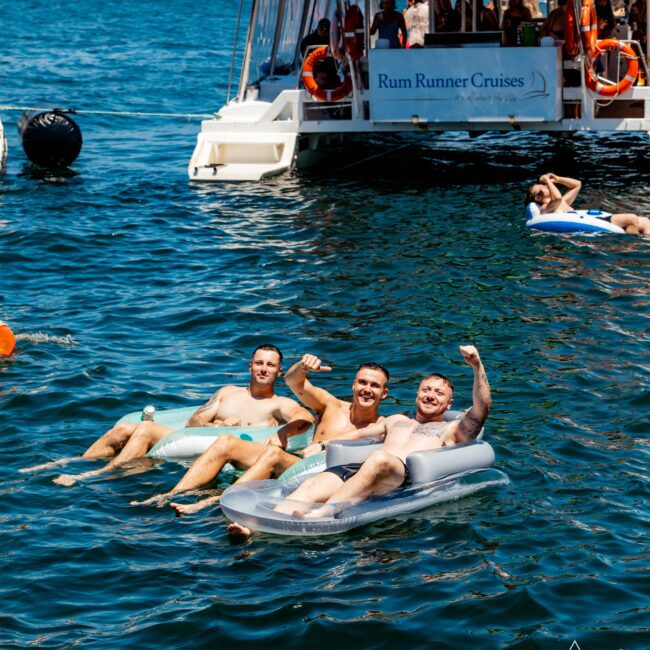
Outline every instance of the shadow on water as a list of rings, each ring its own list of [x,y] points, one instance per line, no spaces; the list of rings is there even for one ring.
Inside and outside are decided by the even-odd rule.
[[[587,184],[607,182],[624,183],[629,186],[646,185],[644,180],[650,168],[650,159],[645,150],[650,148],[647,133],[539,133],[511,132],[485,132],[475,136],[462,132],[349,136],[339,149],[319,165],[300,172],[302,178],[312,180],[329,178],[367,182],[380,181],[403,185],[415,189],[422,186],[534,182],[538,176],[550,170],[560,175],[579,176]]]

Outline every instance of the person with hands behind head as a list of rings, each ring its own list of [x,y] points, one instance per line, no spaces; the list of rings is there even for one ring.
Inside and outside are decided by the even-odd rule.
[[[308,378],[309,373],[330,372],[332,367],[323,364],[319,357],[306,353],[300,361],[294,364],[285,375],[285,381],[298,399],[317,414],[317,424],[313,444],[303,449],[303,456],[307,457],[323,451],[332,440],[347,437],[342,434],[361,430],[385,419],[377,413],[381,402],[387,397],[388,391],[389,372],[380,364],[373,362],[363,363],[358,367],[352,387],[352,402],[337,398],[326,390],[311,383]],[[277,476],[300,460],[297,456],[288,453],[278,448],[268,448],[258,461],[258,466],[264,466],[265,473]],[[246,528],[235,523],[227,527],[231,537],[239,539],[247,537],[251,532]]]
[[[525,201],[526,205],[534,203],[542,214],[569,212],[574,212],[573,205],[582,187],[581,181],[567,177],[560,177],[553,173],[548,173],[541,176],[538,183],[531,186],[528,191]],[[629,234],[650,234],[650,219],[629,213],[612,214],[607,220],[623,229]],[[563,194],[557,186],[564,186],[568,190]]]
[[[386,494],[408,483],[409,477],[405,459],[411,453],[430,450],[474,440],[478,436],[491,408],[491,391],[479,353],[473,345],[459,347],[461,354],[474,373],[472,406],[458,420],[444,421],[444,414],[453,404],[453,385],[445,375],[430,374],[421,381],[416,398],[416,414],[413,419],[398,413],[381,421],[337,437],[339,440],[348,439],[373,438],[384,443],[383,449],[375,452],[364,462],[329,468],[324,472],[308,479],[283,502],[276,507],[276,511],[313,518],[333,516],[337,510],[337,504],[348,506],[359,502],[371,496]],[[297,502],[305,503],[305,509],[301,512]],[[322,503],[322,506],[312,509],[312,503]]]

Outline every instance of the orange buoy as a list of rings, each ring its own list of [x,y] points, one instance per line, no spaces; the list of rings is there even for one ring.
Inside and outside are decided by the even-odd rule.
[[[15,348],[16,340],[12,331],[6,323],[0,320],[0,356],[8,356],[12,354]]]

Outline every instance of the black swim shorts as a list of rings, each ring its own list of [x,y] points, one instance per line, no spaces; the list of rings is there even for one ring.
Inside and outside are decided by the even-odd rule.
[[[326,469],[325,471],[333,474],[339,477],[344,482],[345,482],[355,475],[359,470],[362,464],[363,463],[351,463],[343,465],[335,466]],[[404,479],[399,487],[402,487],[410,483],[410,478],[408,468],[404,462],[399,459],[402,463],[404,467]]]

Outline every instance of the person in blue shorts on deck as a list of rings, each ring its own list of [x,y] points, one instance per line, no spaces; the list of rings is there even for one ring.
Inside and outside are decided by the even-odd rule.
[[[567,177],[561,177],[548,172],[540,177],[539,182],[530,187],[526,196],[525,202],[527,206],[533,205],[542,214],[574,212],[573,204],[581,190],[582,184],[579,180]],[[613,224],[625,230],[629,234],[639,234],[646,235],[650,234],[650,219],[629,213],[618,213],[606,219]],[[568,191],[563,195],[557,185],[565,187]]]

